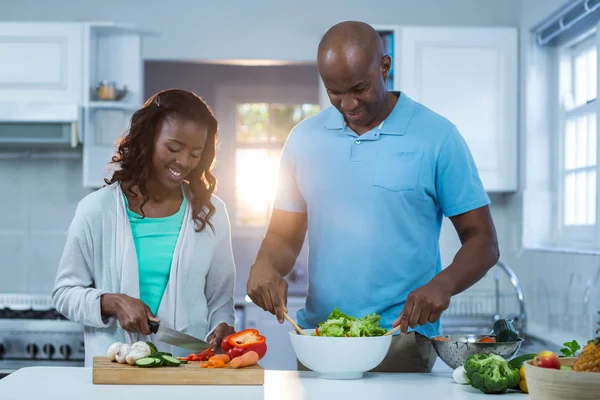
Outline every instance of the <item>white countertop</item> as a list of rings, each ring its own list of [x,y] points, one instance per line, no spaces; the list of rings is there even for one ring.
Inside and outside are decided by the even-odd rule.
[[[487,396],[467,385],[457,385],[452,379],[452,371],[439,360],[431,374],[417,374],[367,373],[363,379],[348,381],[336,381],[317,378],[313,372],[280,371],[266,370],[264,386],[200,386],[118,385],[93,385],[91,368],[61,367],[32,367],[22,369],[0,380],[0,400],[43,399],[77,400],[156,399],[214,399],[275,400],[324,400],[341,399],[345,400],[416,399],[420,400],[485,399]],[[529,397],[522,393],[515,392],[504,394],[512,399],[524,399]]]

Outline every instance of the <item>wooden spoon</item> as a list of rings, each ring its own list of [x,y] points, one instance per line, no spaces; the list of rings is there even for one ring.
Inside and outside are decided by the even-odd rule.
[[[285,307],[284,309],[284,316],[287,321],[294,327],[299,334],[306,336],[308,336],[308,335],[303,329],[299,327],[296,323],[287,313],[287,309]]]
[[[400,330],[401,326],[399,324],[398,326],[390,330],[383,335],[384,336],[388,336],[392,335]]]

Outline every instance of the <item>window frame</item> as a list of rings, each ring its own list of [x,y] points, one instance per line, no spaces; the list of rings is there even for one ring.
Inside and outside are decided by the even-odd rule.
[[[556,158],[558,166],[555,171],[557,195],[556,200],[555,226],[556,228],[555,245],[563,248],[584,249],[600,249],[600,190],[600,166],[598,161],[600,140],[599,133],[600,102],[598,98],[600,91],[600,33],[596,27],[559,48],[555,62],[557,72],[555,81],[558,88],[558,114],[558,118],[555,143],[557,144]],[[586,170],[594,170],[596,174],[596,200],[595,221],[594,225],[568,225],[564,224],[565,216],[565,182],[567,174]],[[596,114],[596,165],[571,169],[567,171],[565,167],[565,149],[566,123],[571,119],[590,114]],[[573,84],[576,71],[574,65],[574,61],[577,56],[596,46],[596,97],[588,101],[584,104],[567,109],[565,105],[565,95],[561,80],[561,64],[567,60],[571,63],[571,84]]]

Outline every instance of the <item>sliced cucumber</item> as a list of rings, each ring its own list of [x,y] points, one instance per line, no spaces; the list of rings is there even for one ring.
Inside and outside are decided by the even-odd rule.
[[[152,357],[146,357],[136,360],[135,365],[139,367],[154,367],[156,363],[156,359]]]
[[[159,352],[158,351],[156,347],[153,343],[148,341],[149,342],[146,342],[150,348],[151,352],[151,356],[155,356],[154,355]]]
[[[161,356],[161,357],[165,364],[166,365],[172,367],[178,367],[181,363],[181,361],[171,356],[165,355]]]
[[[156,364],[153,366],[157,367],[162,366],[166,363],[165,362],[162,357],[156,356],[152,356],[152,357],[155,361]]]
[[[188,364],[188,361],[186,360],[177,360],[182,364]]]
[[[152,355],[154,356],[172,356],[172,353],[166,352],[158,352],[155,354]]]

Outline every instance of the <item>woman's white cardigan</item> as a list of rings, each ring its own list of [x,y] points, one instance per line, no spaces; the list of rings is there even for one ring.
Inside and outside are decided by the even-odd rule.
[[[101,315],[100,296],[106,293],[120,293],[139,298],[139,283],[136,251],[121,188],[116,182],[91,194],[80,201],[69,229],[65,247],[60,263],[52,295],[54,307],[70,320],[84,325],[85,351],[85,366],[92,366],[93,356],[103,356],[112,342],[133,343],[138,340],[153,341],[161,351],[171,352],[175,355],[188,355],[192,351],[168,345],[158,341],[154,335],[147,336],[127,332],[120,328],[117,317],[105,318]],[[221,321],[235,327],[234,291],[235,271],[231,242],[230,224],[225,205],[215,195],[210,199],[217,210],[210,221],[214,227],[214,233],[208,224],[202,232],[196,232],[189,201],[181,230],[175,249],[168,283],[156,316],[163,325],[205,340]]]

